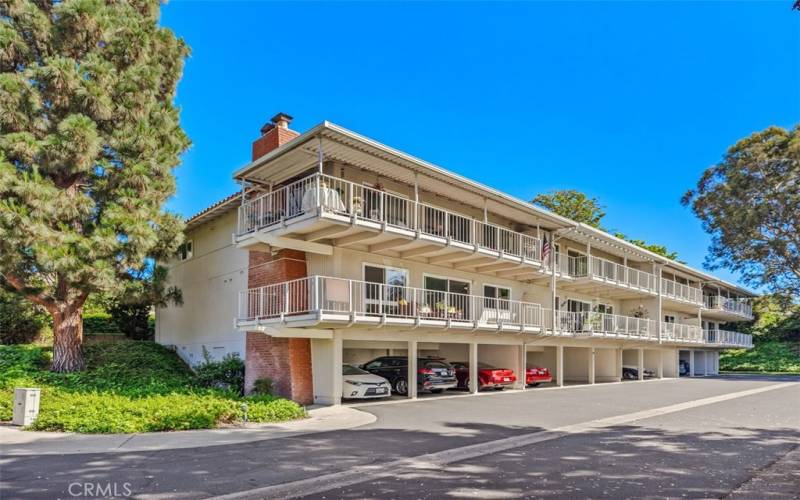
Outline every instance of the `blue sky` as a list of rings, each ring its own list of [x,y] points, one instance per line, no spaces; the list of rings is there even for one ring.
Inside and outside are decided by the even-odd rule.
[[[291,127],[301,132],[326,119],[526,200],[553,189],[578,189],[600,199],[607,209],[604,225],[634,237],[667,245],[693,266],[702,266],[709,240],[696,218],[678,203],[681,196],[737,139],[773,124],[787,127],[800,122],[800,13],[790,11],[790,1],[772,2],[462,3],[346,3],[200,2],[175,0],[164,7],[161,19],[193,48],[179,89],[182,123],[194,143],[177,171],[179,192],[169,207],[187,217],[237,189],[230,174],[250,160],[250,146],[262,125],[279,110],[296,117]],[[719,276],[736,279],[722,270]]]

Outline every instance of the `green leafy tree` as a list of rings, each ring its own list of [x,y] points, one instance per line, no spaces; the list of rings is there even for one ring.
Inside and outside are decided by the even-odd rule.
[[[118,329],[128,337],[135,340],[152,340],[155,331],[150,317],[154,307],[166,307],[169,302],[178,305],[182,304],[182,292],[176,287],[166,287],[167,275],[166,267],[158,266],[153,266],[131,274],[131,279],[127,280],[128,288],[121,296],[112,298],[108,302],[108,311]]]
[[[531,202],[565,217],[603,230],[602,221],[606,214],[603,207],[597,198],[592,198],[577,190],[558,190],[550,193],[537,195]],[[677,260],[677,252],[669,251],[664,245],[651,244],[642,240],[629,238],[617,231],[614,235],[638,246],[673,260]]]
[[[558,190],[550,193],[537,195],[531,202],[557,214],[600,229],[601,220],[605,215],[604,208],[596,198],[591,198],[579,191],[575,190]]]
[[[158,26],[159,0],[68,0],[62,1],[0,0],[0,282],[47,310],[53,319],[54,346],[51,370],[65,372],[83,369],[81,308],[90,293],[123,293],[134,272],[145,267],[148,259],[161,259],[173,253],[181,240],[182,224],[177,216],[163,211],[164,202],[175,192],[174,168],[189,142],[180,126],[174,96],[189,48],[169,30]]]
[[[800,125],[790,130],[778,127],[770,127],[741,140],[729,149],[721,161],[704,172],[695,189],[689,190],[682,199],[702,221],[704,228],[712,237],[707,264],[711,269],[723,267],[739,273],[747,284],[789,297],[800,297]]]

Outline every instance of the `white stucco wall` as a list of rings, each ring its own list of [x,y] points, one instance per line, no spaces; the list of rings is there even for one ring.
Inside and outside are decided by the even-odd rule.
[[[174,285],[181,289],[183,296],[183,306],[170,306],[156,310],[156,341],[164,345],[175,346],[177,353],[188,363],[193,365],[203,361],[203,346],[216,360],[231,352],[236,352],[244,359],[244,334],[235,329],[234,322],[238,306],[238,292],[247,288],[248,253],[233,246],[231,238],[236,222],[236,212],[232,211],[222,217],[189,232],[186,239],[193,241],[193,257],[184,261],[174,260],[168,263],[170,285]]]

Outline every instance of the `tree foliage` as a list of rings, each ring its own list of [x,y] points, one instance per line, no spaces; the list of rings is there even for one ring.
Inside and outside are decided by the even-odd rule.
[[[752,286],[763,287],[788,297],[800,297],[800,125],[790,130],[773,126],[741,140],[729,149],[721,161],[704,172],[695,189],[687,191],[682,200],[702,221],[704,228],[712,238],[707,264],[712,269],[724,267],[741,274],[744,281]]]
[[[61,2],[18,0],[0,0],[0,277],[0,281],[46,309],[53,316],[54,340],[53,370],[71,371],[83,368],[80,312],[88,294],[100,292],[123,293],[133,274],[144,267],[149,259],[163,258],[173,253],[181,238],[182,225],[179,218],[162,210],[165,202],[175,191],[174,169],[189,141],[180,127],[174,96],[189,48],[169,30],[158,26],[159,0],[68,0]]]
[[[606,214],[603,207],[596,198],[591,198],[579,191],[575,190],[559,190],[548,193],[537,195],[531,202],[545,208],[557,214],[571,219],[577,222],[584,223],[593,227],[600,228],[601,220]]]
[[[537,195],[531,202],[557,214],[602,230],[608,231],[602,225],[602,220],[606,214],[603,206],[597,198],[590,197],[578,190],[558,190],[550,193]],[[677,260],[677,252],[670,251],[662,245],[648,243],[643,240],[629,238],[623,233],[615,232],[614,236],[672,260]]]

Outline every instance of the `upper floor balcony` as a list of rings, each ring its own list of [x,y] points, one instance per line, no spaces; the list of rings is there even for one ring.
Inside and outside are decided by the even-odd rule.
[[[670,299],[680,303],[688,304],[694,306],[703,306],[703,297],[701,288],[687,285],[666,278],[662,278],[661,285],[661,293],[664,298]]]
[[[618,293],[609,293],[608,296],[616,296],[623,298],[632,292],[636,294],[657,295],[657,279],[655,275],[629,266],[613,262],[607,259],[596,256],[569,256],[569,275],[575,278],[574,282],[564,286],[573,289],[579,289],[583,286],[591,287],[596,284],[604,284],[616,289]]]
[[[393,326],[407,328],[444,329],[584,338],[594,338],[687,344],[712,344],[716,346],[728,346],[735,339],[740,347],[745,338],[709,337],[697,326],[662,322],[659,336],[658,322],[649,319],[587,311],[576,312],[545,309],[540,304],[522,301],[323,276],[311,276],[240,292],[237,326],[242,329],[257,329],[270,326],[311,327],[322,325],[338,328],[359,325],[376,327]]]
[[[383,190],[320,173],[316,173],[244,202],[239,209],[236,239],[239,246],[262,243],[328,253],[331,246],[360,248],[370,252],[412,259],[426,259],[429,263],[444,264],[460,269],[491,273],[510,278],[549,272],[542,262],[542,240],[535,235],[526,234]]]
[[[753,320],[752,303],[747,299],[732,298],[716,295],[705,295],[703,307],[707,312],[719,314],[727,319],[736,320]]]
[[[714,329],[704,331],[704,336],[706,344],[712,345],[716,345],[724,347],[735,347],[749,349],[753,347],[752,335],[738,332]]]

